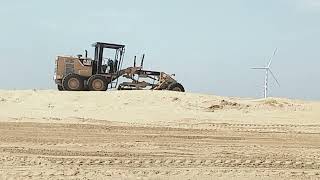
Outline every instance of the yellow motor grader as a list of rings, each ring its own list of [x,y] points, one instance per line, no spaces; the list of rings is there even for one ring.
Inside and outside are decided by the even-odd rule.
[[[136,61],[136,56],[134,59],[134,66],[122,69],[123,60],[125,51],[125,45],[106,43],[98,42],[91,45],[95,48],[94,59],[88,57],[88,52],[85,50],[85,56],[79,55],[75,57],[73,56],[58,56],[56,60],[54,79],[59,91],[105,91],[109,88],[116,88],[119,90],[140,90],[144,89],[159,90],[167,90],[184,92],[185,91],[184,87],[173,78],[173,76],[163,72],[143,70],[144,54],[142,58],[140,66],[137,66]],[[123,82],[118,84],[120,76],[131,80],[128,82]],[[115,56],[112,58],[105,58],[105,55],[111,52]]]

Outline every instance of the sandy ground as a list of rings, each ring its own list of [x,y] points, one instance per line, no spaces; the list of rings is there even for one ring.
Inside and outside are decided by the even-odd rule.
[[[263,100],[219,97],[207,95],[161,91],[123,91],[101,92],[68,92],[27,90],[29,91],[0,91],[0,179],[320,179],[320,103],[274,98]]]

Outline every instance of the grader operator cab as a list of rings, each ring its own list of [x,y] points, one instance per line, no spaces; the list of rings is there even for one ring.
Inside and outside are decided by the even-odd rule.
[[[125,45],[98,42],[92,45],[95,48],[94,59],[89,58],[86,50],[85,56],[79,55],[77,57],[69,56],[57,56],[54,79],[60,91],[82,91],[86,90],[95,91],[105,91],[109,88],[118,88],[118,90],[140,90],[148,88],[154,90],[168,90],[184,92],[184,87],[174,79],[172,75],[167,74],[163,72],[143,70],[144,54],[141,60],[141,66],[136,66],[136,56],[134,59],[134,66],[122,69],[123,60],[125,51]],[[132,80],[129,82],[124,82],[118,85],[120,76]],[[106,58],[106,55],[110,55],[113,51],[113,57]]]

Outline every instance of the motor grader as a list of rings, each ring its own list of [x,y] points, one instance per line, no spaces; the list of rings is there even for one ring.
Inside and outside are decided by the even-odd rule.
[[[98,42],[91,45],[95,48],[94,58],[89,58],[87,49],[85,52],[85,56],[80,55],[76,56],[59,56],[56,58],[54,79],[59,91],[105,91],[110,88],[116,88],[119,90],[140,90],[145,89],[178,91],[183,92],[185,91],[184,87],[173,78],[173,76],[163,72],[143,70],[144,56],[143,54],[140,65],[137,67],[136,56],[134,58],[134,66],[122,69],[125,50],[125,45],[106,43]],[[119,83],[119,78],[122,77],[131,81]],[[109,58],[111,54],[113,58]]]

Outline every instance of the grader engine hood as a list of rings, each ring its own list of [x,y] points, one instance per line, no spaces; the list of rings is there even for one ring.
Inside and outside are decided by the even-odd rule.
[[[84,77],[90,77],[92,74],[92,70],[93,60],[88,58],[81,58],[69,56],[58,56],[56,60],[55,66],[56,66],[55,74],[54,76],[55,80],[62,80],[64,76],[75,73]]]

